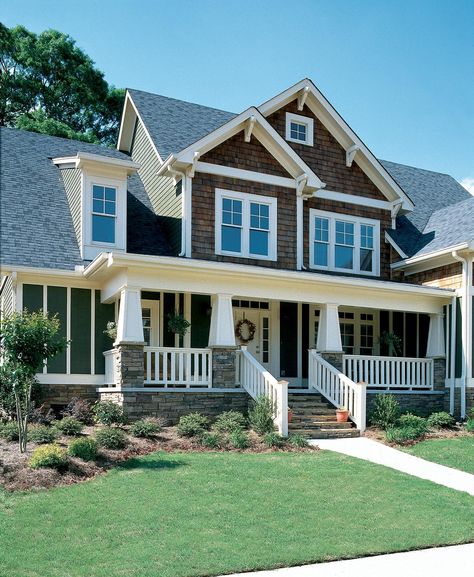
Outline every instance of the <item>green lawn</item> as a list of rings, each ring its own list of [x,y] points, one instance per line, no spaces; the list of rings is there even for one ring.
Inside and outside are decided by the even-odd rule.
[[[474,436],[462,436],[462,437],[439,439],[431,439],[423,441],[405,449],[408,452],[416,456],[444,465],[474,474]]]
[[[237,453],[159,453],[128,462],[124,467],[90,482],[46,492],[19,494],[0,494],[0,574],[4,577],[159,577],[199,576],[305,563],[474,540],[474,499],[468,495],[376,465],[334,453],[321,451],[312,453],[241,454]]]

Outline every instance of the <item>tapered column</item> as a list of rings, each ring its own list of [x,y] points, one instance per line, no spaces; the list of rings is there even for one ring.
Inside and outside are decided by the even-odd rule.
[[[320,352],[343,353],[341,338],[338,311],[338,304],[328,303],[321,308],[317,342],[317,350]]]
[[[236,346],[233,317],[232,304],[232,295],[228,294],[217,294],[212,296],[212,309],[209,340],[209,347],[220,347],[224,348]]]
[[[431,358],[445,358],[445,341],[443,319],[443,314],[431,313],[430,316],[428,339],[426,357]]]

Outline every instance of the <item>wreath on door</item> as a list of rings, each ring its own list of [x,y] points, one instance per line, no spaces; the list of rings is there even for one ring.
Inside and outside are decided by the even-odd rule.
[[[235,333],[237,337],[241,342],[246,344],[254,339],[255,334],[256,330],[256,326],[253,322],[248,319],[241,319],[236,323]]]

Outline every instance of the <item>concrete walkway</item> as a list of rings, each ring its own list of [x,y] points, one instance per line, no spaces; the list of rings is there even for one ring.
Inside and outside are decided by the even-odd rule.
[[[336,439],[317,439],[309,441],[311,444],[319,446],[320,448],[337,452],[386,466],[420,478],[429,480],[438,484],[474,495],[474,475],[448,467],[434,463],[425,460],[395,449],[366,437],[358,438]]]
[[[361,558],[352,560],[339,561],[266,571],[228,575],[227,577],[346,577],[378,577],[382,576],[387,577],[446,577],[446,575],[468,575],[474,556],[474,544],[438,548]]]

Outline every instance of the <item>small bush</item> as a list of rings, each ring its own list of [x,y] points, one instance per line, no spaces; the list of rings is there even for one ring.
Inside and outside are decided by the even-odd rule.
[[[428,427],[426,419],[415,415],[410,413],[405,414],[400,416],[398,422],[398,426],[402,428],[409,427],[419,430],[422,434],[426,433]]]
[[[28,441],[33,442],[39,444],[50,444],[54,442],[57,438],[57,432],[54,427],[49,427],[45,425],[35,425],[30,427],[29,426],[27,433]]]
[[[109,426],[116,424],[123,424],[125,420],[122,407],[111,401],[99,401],[94,404],[92,410],[94,415],[95,421],[99,423],[104,425]]]
[[[122,449],[126,446],[127,442],[126,435],[121,429],[113,427],[105,427],[98,431],[95,438],[99,446],[109,449],[116,450]]]
[[[300,434],[294,434],[289,437],[289,444],[296,448],[302,448],[307,446],[307,440]]]
[[[93,419],[92,405],[89,401],[76,397],[70,401],[66,407],[62,412],[62,415],[65,417],[69,416],[73,417],[85,425],[92,425],[94,420]]]
[[[67,467],[68,462],[67,459],[66,450],[55,444],[47,444],[35,449],[29,461],[29,466],[34,469],[41,468],[53,468],[63,472]]]
[[[225,433],[230,433],[237,430],[243,430],[246,425],[246,420],[244,416],[241,412],[231,410],[221,413],[216,419],[212,427],[213,430],[218,432]]]
[[[72,441],[68,449],[68,454],[72,457],[76,457],[84,460],[85,461],[91,461],[96,459],[98,450],[98,443],[94,439],[90,438],[80,438]]]
[[[37,407],[32,407],[28,416],[28,422],[41,425],[51,425],[55,421],[56,417],[55,413],[51,408],[47,409],[44,405]]]
[[[236,429],[229,433],[229,441],[232,447],[238,449],[247,449],[250,445],[250,441],[249,437],[247,433],[240,429]]]
[[[180,436],[189,437],[199,436],[200,435],[209,428],[210,423],[208,418],[200,413],[196,412],[181,417],[177,426],[177,431]]]
[[[19,435],[18,430],[18,426],[16,421],[10,421],[0,425],[0,436],[4,439],[9,442],[18,441]]]
[[[81,434],[83,428],[83,424],[80,421],[73,417],[64,417],[64,418],[56,422],[55,427],[58,430],[63,434],[67,436],[77,436]]]
[[[249,422],[252,428],[257,434],[262,435],[273,432],[274,431],[273,414],[273,407],[271,401],[267,397],[261,396],[253,401],[249,413]]]
[[[424,436],[424,432],[419,428],[411,426],[405,426],[403,427],[391,427],[387,429],[385,433],[385,437],[388,442],[399,444],[405,444],[408,442],[417,440]]]
[[[152,438],[161,431],[161,427],[157,420],[153,419],[143,419],[135,422],[131,425],[130,430],[130,434],[135,437],[142,438]]]
[[[209,448],[215,449],[223,447],[225,443],[223,436],[218,432],[214,432],[204,431],[199,436],[199,443],[203,446]]]
[[[386,394],[379,394],[375,396],[374,408],[370,418],[371,424],[379,427],[383,429],[387,429],[391,426],[395,425],[400,415],[400,407],[398,402],[394,395]]]
[[[471,418],[467,420],[465,426],[467,431],[471,433],[474,433],[474,418]]]
[[[268,433],[264,435],[264,442],[268,447],[279,448],[283,447],[285,443],[285,439],[279,435],[279,434],[274,431]]]
[[[427,422],[428,426],[432,428],[440,429],[447,428],[452,428],[455,424],[455,418],[445,411],[439,412],[433,413],[428,417]]]

